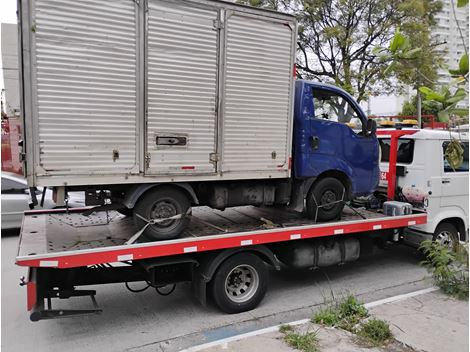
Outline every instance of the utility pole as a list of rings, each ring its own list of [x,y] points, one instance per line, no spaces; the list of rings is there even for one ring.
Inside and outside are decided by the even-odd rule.
[[[419,89],[417,89],[417,106],[418,124],[419,128],[422,128],[422,99],[421,95],[419,91]]]

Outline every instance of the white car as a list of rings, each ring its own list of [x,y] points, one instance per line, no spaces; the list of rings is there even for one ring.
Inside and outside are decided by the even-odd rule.
[[[413,134],[403,136],[399,139],[397,161],[397,172],[398,200],[410,203],[417,208],[426,209],[428,219],[427,224],[408,228],[404,236],[405,243],[417,246],[424,240],[433,239],[450,246],[455,241],[468,241],[469,217],[469,148],[468,137],[460,133],[438,130],[422,129]],[[444,152],[452,139],[459,140],[464,148],[464,156],[462,165],[454,171],[444,158]],[[379,185],[383,189],[387,187],[386,173],[388,172],[388,159],[390,147],[390,136],[384,135],[378,135],[382,153],[380,166],[381,172],[381,180]]]
[[[1,172],[1,230],[9,229],[20,228],[22,223],[23,214],[25,210],[29,210],[29,206],[30,192],[25,179],[16,174],[5,172]],[[69,206],[74,207],[78,207],[85,206],[84,198],[79,192],[73,192],[69,194]],[[43,207],[37,206],[34,209],[51,209],[57,206],[52,199],[52,191],[48,189],[45,196]],[[42,195],[42,189],[38,189],[37,194],[38,201],[40,202]]]

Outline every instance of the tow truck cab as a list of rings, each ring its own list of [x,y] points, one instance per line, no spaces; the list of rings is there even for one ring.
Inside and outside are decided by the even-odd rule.
[[[416,208],[426,209],[428,220],[426,224],[408,227],[404,235],[404,242],[417,247],[423,240],[434,239],[444,244],[450,245],[457,240],[468,241],[469,217],[468,219],[469,207],[468,201],[469,193],[469,159],[468,150],[469,146],[468,137],[462,134],[441,130],[415,129],[398,139],[398,148],[396,168],[396,199],[410,203]],[[379,192],[384,193],[388,183],[389,161],[391,141],[391,130],[378,130],[378,137],[381,150],[381,179],[379,185]],[[459,141],[464,150],[463,161],[459,168],[453,169],[445,159],[445,151],[451,140]]]

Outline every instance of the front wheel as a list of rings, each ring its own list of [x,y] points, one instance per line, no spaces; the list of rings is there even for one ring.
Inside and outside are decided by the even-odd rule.
[[[346,192],[344,185],[337,178],[327,177],[319,180],[313,184],[307,196],[307,213],[310,218],[319,221],[330,221],[339,217],[343,209]]]
[[[265,263],[256,255],[249,253],[236,254],[230,257],[219,266],[210,284],[210,291],[216,305],[223,311],[230,314],[252,310],[261,302],[267,290],[268,270]]]
[[[172,187],[159,187],[148,192],[138,201],[134,208],[133,216],[135,224],[138,229],[142,228],[147,224],[147,220],[156,220],[154,224],[148,225],[143,235],[149,240],[154,241],[170,239],[178,237],[186,228],[190,220],[189,211],[191,205],[187,196],[181,191]]]
[[[450,249],[454,249],[459,241],[459,236],[457,228],[453,224],[444,222],[439,225],[436,229],[433,236],[433,240],[444,246],[446,246]]]

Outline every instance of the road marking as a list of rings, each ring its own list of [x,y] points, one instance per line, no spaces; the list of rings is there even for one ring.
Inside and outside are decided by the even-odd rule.
[[[416,291],[405,294],[395,296],[376,301],[364,304],[365,308],[370,308],[384,304],[400,301],[409,298],[428,293],[433,292],[439,290],[438,286]]]
[[[227,343],[260,335],[273,332],[277,332],[282,325],[294,326],[309,323],[311,319],[303,319],[283,324],[281,324],[237,335],[195,346],[183,350],[180,352],[195,352],[204,350],[213,347],[223,345]],[[411,292],[406,294],[403,294],[372,302],[364,304],[365,308],[370,308],[389,303],[400,301],[409,298],[439,290],[439,287],[431,287],[429,288]]]

